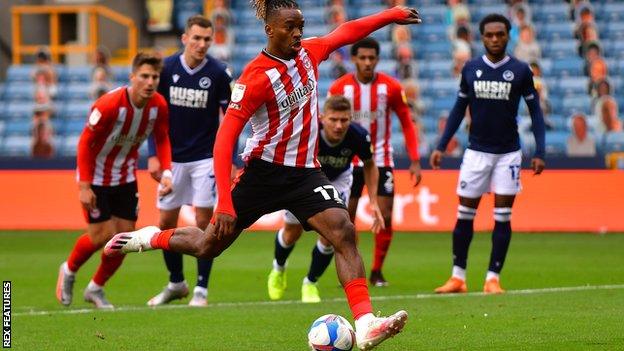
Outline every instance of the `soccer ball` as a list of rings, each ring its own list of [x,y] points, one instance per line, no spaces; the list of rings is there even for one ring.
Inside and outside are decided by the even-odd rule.
[[[342,351],[351,350],[355,343],[355,334],[353,328],[347,320],[341,316],[334,314],[328,314],[320,317],[313,322],[308,333],[308,337],[309,345],[312,350],[327,351]]]

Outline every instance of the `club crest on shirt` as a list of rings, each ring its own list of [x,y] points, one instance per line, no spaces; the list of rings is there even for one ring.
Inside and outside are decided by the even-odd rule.
[[[477,70],[476,73],[477,78],[480,78],[482,74],[482,71],[481,70]]]
[[[174,74],[172,77],[174,83],[177,83],[178,79],[179,81],[180,76],[178,74]]]
[[[503,79],[505,79],[507,81],[512,81],[514,79],[514,75],[512,71],[508,70],[507,70],[503,72]]]
[[[237,103],[241,101],[243,99],[246,88],[246,85],[242,84],[236,83],[232,89],[231,102]]]
[[[312,66],[309,57],[306,56],[302,59],[304,67],[308,70],[312,69]]]
[[[211,85],[211,79],[208,77],[202,77],[199,82],[199,86],[203,89],[208,89]]]
[[[91,218],[96,219],[100,217],[101,215],[101,213],[99,209],[95,208],[93,210],[92,208],[89,212]]]

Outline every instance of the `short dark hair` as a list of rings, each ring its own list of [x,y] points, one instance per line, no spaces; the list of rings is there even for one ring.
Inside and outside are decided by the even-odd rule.
[[[153,66],[156,71],[160,72],[163,66],[162,59],[154,54],[150,53],[140,52],[134,57],[132,64],[132,72],[136,72],[142,65],[147,64]]]
[[[281,9],[285,8],[290,9],[299,9],[299,6],[296,1],[292,0],[251,0],[252,7],[256,10],[256,18],[263,20],[266,24],[267,20]]]
[[[207,18],[202,15],[193,15],[187,19],[185,27],[185,32],[188,32],[193,25],[196,25],[203,28],[212,28],[213,26],[211,21]]]
[[[362,39],[351,46],[351,56],[357,56],[358,50],[360,48],[367,48],[374,49],[376,53],[376,55],[379,55],[380,51],[380,45],[378,41],[371,37],[367,37],[363,39]]]
[[[333,95],[328,97],[324,105],[324,111],[330,110],[335,111],[351,111],[351,104],[349,100],[345,96],[341,95]]]
[[[483,35],[485,26],[486,24],[495,22],[502,23],[505,25],[508,34],[510,32],[511,26],[509,19],[502,15],[497,13],[492,13],[487,15],[480,21],[479,28],[481,35]]]

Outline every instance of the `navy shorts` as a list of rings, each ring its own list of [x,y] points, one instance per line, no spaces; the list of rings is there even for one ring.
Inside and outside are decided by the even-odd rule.
[[[379,174],[379,178],[377,196],[383,196],[394,197],[394,183],[393,168],[389,167],[378,167]],[[351,189],[351,198],[360,198],[362,194],[363,188],[365,184],[364,180],[363,167],[354,167],[353,172],[353,181]]]

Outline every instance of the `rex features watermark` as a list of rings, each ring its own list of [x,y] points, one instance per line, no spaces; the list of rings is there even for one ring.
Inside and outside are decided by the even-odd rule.
[[[11,281],[3,281],[3,343],[3,348],[11,348]]]

